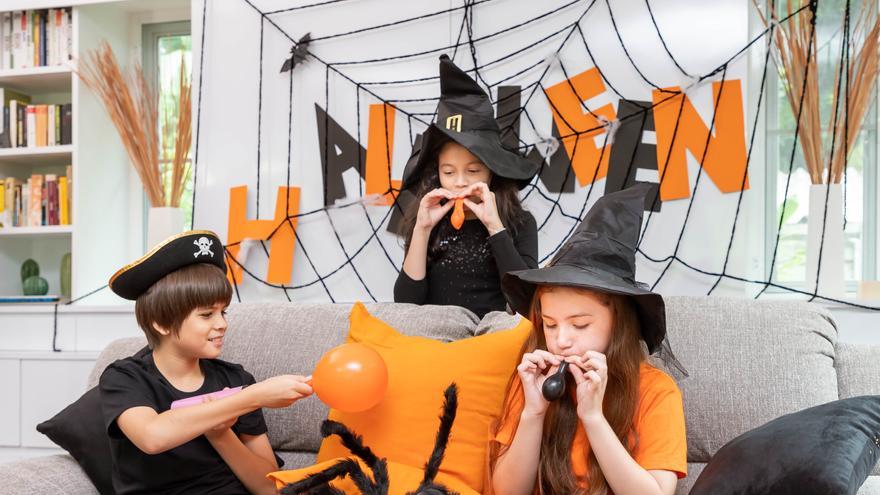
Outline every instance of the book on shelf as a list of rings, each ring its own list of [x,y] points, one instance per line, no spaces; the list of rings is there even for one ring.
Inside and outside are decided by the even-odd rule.
[[[43,175],[35,174],[27,181],[30,188],[29,203],[29,209],[27,218],[28,222],[27,225],[33,227],[43,225],[42,204],[42,189]]]
[[[36,10],[20,10],[0,13],[0,69],[4,70],[48,66],[63,65],[71,59],[72,49],[72,12],[70,8],[53,8]]]
[[[34,135],[35,137],[34,146],[48,146],[48,112],[47,105],[34,105],[35,109],[35,128]]]
[[[0,147],[11,147],[11,142],[10,109],[11,101],[19,101],[30,102],[30,97],[21,93],[5,88],[0,87],[0,108],[2,108],[2,112],[0,112]]]
[[[64,176],[58,177],[58,191],[59,213],[59,225],[68,225],[70,224],[68,178]]]
[[[61,115],[60,120],[60,144],[64,145],[68,145],[72,143],[72,105],[69,103],[60,106]]]
[[[2,105],[2,116],[0,116],[0,148],[33,147],[53,146],[71,144],[72,109],[71,104],[47,104],[31,103],[31,97],[9,89],[0,87],[0,105]]]
[[[22,295],[0,295],[0,304],[25,303],[52,303],[60,301],[60,296],[56,295],[26,296]]]
[[[71,169],[69,165],[65,170],[68,175],[46,174],[33,174],[25,180],[9,177],[0,179],[0,193],[3,197],[0,201],[0,227],[29,227],[70,225],[71,215],[70,195]]]

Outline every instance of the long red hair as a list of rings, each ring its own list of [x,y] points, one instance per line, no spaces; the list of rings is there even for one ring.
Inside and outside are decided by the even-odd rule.
[[[626,296],[574,288],[570,288],[591,293],[600,298],[612,312],[612,334],[607,352],[608,378],[603,404],[603,413],[618,438],[631,454],[634,450],[638,439],[633,426],[638,397],[640,365],[645,361],[645,352],[642,346],[639,321],[633,301]],[[607,493],[608,486],[594,453],[590,451],[585,453],[588,459],[587,487],[580,486],[571,467],[571,455],[572,443],[579,424],[575,400],[569,393],[558,401],[551,403],[545,416],[539,461],[536,492],[543,495],[598,495]],[[539,349],[548,349],[543,330],[540,300],[541,295],[553,290],[553,286],[538,286],[533,298],[529,318],[533,324],[533,331],[522,347],[520,355]],[[505,404],[501,417],[493,428],[493,437],[505,425],[518,422],[519,410],[514,410],[511,406],[515,398],[522,395],[522,386],[515,369],[507,385]],[[493,441],[490,447],[490,469],[494,470],[497,461],[509,447]]]

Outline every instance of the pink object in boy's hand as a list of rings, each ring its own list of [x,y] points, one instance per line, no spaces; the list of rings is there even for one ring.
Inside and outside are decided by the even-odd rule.
[[[178,400],[172,402],[170,408],[174,409],[191,406],[203,403],[209,397],[215,400],[221,399],[233,395],[242,390],[242,386],[232,388],[228,388],[215,392],[200,395]]]

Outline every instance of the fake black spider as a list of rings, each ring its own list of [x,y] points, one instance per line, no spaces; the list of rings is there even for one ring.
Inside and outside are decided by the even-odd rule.
[[[342,460],[320,472],[314,473],[300,481],[288,484],[280,491],[281,495],[343,495],[343,492],[329,485],[334,479],[349,476],[363,495],[387,495],[389,490],[389,482],[386,458],[377,458],[370,448],[364,445],[361,436],[356,434],[340,423],[330,420],[325,420],[320,428],[323,438],[334,434],[339,436],[344,446],[365,463],[372,472],[372,479],[364,473],[359,464],[352,459]],[[457,387],[453,382],[444,392],[443,410],[432,453],[425,465],[423,478],[421,484],[406,495],[459,495],[443,485],[434,482],[443,459],[457,410]]]

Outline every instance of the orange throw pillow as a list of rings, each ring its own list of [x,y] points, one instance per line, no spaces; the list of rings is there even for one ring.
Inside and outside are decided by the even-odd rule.
[[[388,387],[384,399],[372,409],[358,413],[346,413],[331,409],[329,418],[342,423],[364,438],[364,442],[378,456],[403,465],[423,467],[432,452],[442,410],[443,392],[454,381],[458,387],[458,410],[440,473],[463,482],[477,492],[483,491],[490,425],[501,413],[507,383],[516,365],[521,347],[531,330],[531,323],[524,319],[512,329],[446,343],[423,337],[406,336],[369,314],[364,306],[359,303],[352,307],[348,342],[359,342],[370,346],[380,353],[387,365],[389,374]],[[317,458],[318,463],[351,455],[335,435],[324,439]]]
[[[420,485],[423,475],[422,469],[392,462],[388,462],[389,486],[389,495],[403,495],[414,490]],[[278,491],[287,484],[303,479],[309,475],[323,470],[342,459],[334,459],[296,470],[281,471],[268,474],[268,476],[275,481]],[[434,481],[462,495],[480,495],[464,483],[440,472]],[[362,494],[349,477],[335,479],[330,485],[348,494]],[[372,473],[366,465],[360,460],[356,459],[364,472],[372,479]]]

